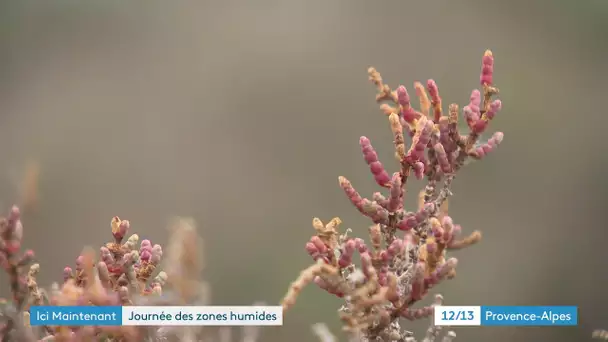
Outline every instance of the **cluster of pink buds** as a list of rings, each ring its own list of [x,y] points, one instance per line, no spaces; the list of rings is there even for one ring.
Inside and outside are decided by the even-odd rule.
[[[164,273],[160,274],[158,278],[150,282],[150,278],[160,263],[163,254],[162,247],[157,244],[152,244],[147,238],[139,243],[139,235],[133,234],[124,241],[130,228],[130,223],[126,220],[122,220],[118,217],[113,217],[111,223],[112,234],[114,241],[108,243],[100,248],[100,260],[95,266],[102,282],[110,288],[117,290],[122,287],[127,287],[138,290],[141,294],[160,293],[164,282]],[[86,283],[85,274],[83,270],[83,263],[84,255],[77,258],[75,271],[68,267],[64,268],[64,282],[74,279],[77,286],[82,286]]]

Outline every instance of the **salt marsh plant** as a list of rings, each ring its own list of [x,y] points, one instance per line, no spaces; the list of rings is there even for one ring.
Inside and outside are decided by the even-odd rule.
[[[339,229],[342,221],[337,217],[325,222],[315,217],[311,223],[315,232],[304,247],[316,263],[303,270],[291,285],[282,302],[285,311],[293,306],[303,287],[312,282],[330,294],[344,299],[344,304],[338,311],[345,330],[354,341],[415,341],[413,334],[402,327],[402,319],[413,320],[431,316],[435,305],[441,304],[442,297],[437,295],[433,306],[417,306],[431,289],[443,281],[455,277],[457,262],[448,252],[465,248],[481,240],[481,234],[478,230],[465,237],[461,237],[462,229],[448,214],[448,198],[452,195],[451,186],[456,176],[469,160],[481,160],[494,151],[503,139],[503,133],[497,131],[486,141],[480,140],[501,108],[501,101],[493,98],[500,91],[493,85],[494,58],[491,51],[486,51],[482,59],[480,90],[473,90],[467,105],[460,109],[457,104],[450,104],[445,111],[436,81],[428,80],[425,85],[415,81],[414,88],[419,101],[419,108],[414,110],[408,90],[402,85],[393,90],[373,67],[368,70],[369,79],[377,89],[376,101],[389,121],[398,168],[397,172],[390,174],[380,160],[369,138],[362,136],[359,141],[362,154],[376,183],[384,191],[374,193],[370,199],[362,197],[346,177],[340,176],[337,181],[353,206],[372,223],[367,241],[353,236],[349,229]],[[426,186],[418,195],[418,207],[410,211],[403,206],[410,179],[426,180]],[[431,326],[423,341],[433,342],[440,332],[440,327]],[[322,326],[315,326],[315,332],[327,342],[335,338]],[[461,115],[468,126],[466,132],[458,129]],[[447,342],[454,338],[454,332],[448,332],[442,339]],[[360,256],[358,264],[353,263],[355,252]]]

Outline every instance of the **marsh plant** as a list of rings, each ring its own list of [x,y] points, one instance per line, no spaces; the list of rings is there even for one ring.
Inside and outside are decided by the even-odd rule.
[[[416,341],[411,332],[403,328],[403,321],[432,317],[434,306],[442,304],[443,298],[438,294],[431,306],[418,306],[419,302],[427,296],[429,290],[445,280],[455,278],[458,260],[447,253],[471,246],[481,240],[481,234],[478,230],[464,237],[462,227],[448,214],[448,199],[452,195],[451,186],[456,176],[470,160],[483,160],[503,141],[503,133],[497,132],[484,142],[481,138],[501,108],[501,101],[493,98],[500,92],[493,83],[494,59],[492,51],[486,51],[482,59],[479,90],[473,90],[468,103],[461,110],[456,103],[444,108],[437,84],[434,80],[428,80],[425,85],[415,81],[414,89],[419,102],[419,109],[414,108],[408,91],[404,85],[392,90],[375,68],[368,69],[369,79],[378,90],[376,100],[389,122],[398,170],[392,174],[387,171],[368,137],[362,136],[359,141],[361,152],[374,180],[381,190],[368,198],[363,197],[346,177],[340,176],[337,181],[352,205],[371,222],[368,240],[353,236],[349,229],[341,229],[341,220],[337,217],[325,222],[315,217],[312,223],[315,232],[304,247],[315,262],[303,271],[291,285],[282,302],[285,311],[293,306],[303,287],[312,282],[330,294],[344,299],[339,315],[345,330],[354,341]],[[408,211],[403,205],[411,179],[426,180],[426,185],[418,196],[418,207]],[[334,341],[335,337],[323,325],[316,325],[314,330],[325,342]],[[441,332],[441,327],[431,325],[423,341],[434,342]],[[455,337],[455,332],[447,332],[441,341],[448,342]],[[464,132],[458,127],[462,116],[468,129]],[[355,265],[355,253],[360,257]]]

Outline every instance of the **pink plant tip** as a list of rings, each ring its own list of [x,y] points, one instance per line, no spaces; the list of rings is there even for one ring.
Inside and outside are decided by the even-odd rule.
[[[390,177],[383,165],[378,159],[378,156],[369,139],[363,136],[362,136],[359,141],[362,153],[364,156],[364,158],[370,169],[371,173],[372,173],[377,184],[383,187],[389,186],[390,182]]]
[[[471,94],[470,97],[470,101],[468,105],[474,112],[478,113],[480,112],[481,100],[481,93],[478,89],[474,89]]]
[[[499,99],[495,99],[490,105],[490,107],[486,115],[489,120],[492,120],[495,116],[501,109],[502,108],[502,104],[500,100]]]
[[[409,107],[410,105],[410,97],[405,86],[402,85],[398,87],[396,91],[399,104],[404,107]]]
[[[494,61],[493,53],[489,50],[487,50],[484,55],[482,61],[482,68],[480,78],[480,82],[482,86],[491,86],[493,83]]]
[[[504,135],[504,133],[502,132],[495,132],[493,136],[493,140],[498,144],[499,144],[503,141]]]
[[[20,214],[21,216],[20,209],[16,206],[12,206],[12,207],[7,218],[10,221],[12,221],[20,219]]]
[[[410,124],[414,123],[414,120],[420,116],[419,113],[414,110],[411,105],[411,100],[409,95],[405,86],[401,85],[396,90],[397,95],[398,103],[400,107],[400,118],[407,123]],[[408,127],[407,124],[403,126]]]

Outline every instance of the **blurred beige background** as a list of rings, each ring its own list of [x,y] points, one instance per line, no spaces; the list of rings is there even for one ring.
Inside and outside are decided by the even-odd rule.
[[[368,135],[388,166],[392,162],[392,144],[387,122],[376,109],[373,87],[367,81],[366,68],[374,64],[392,86],[432,78],[438,82],[445,102],[465,104],[472,88],[477,86],[481,55],[487,47],[496,54],[496,82],[502,92],[503,108],[492,128],[506,132],[503,146],[485,162],[469,165],[457,180],[451,214],[467,231],[484,230],[484,243],[456,255],[461,261],[458,278],[437,288],[451,305],[580,305],[579,328],[457,328],[458,341],[588,341],[593,328],[608,328],[606,252],[607,155],[605,106],[607,67],[608,1],[357,1],[226,0],[222,1],[0,1],[0,143],[3,148],[0,173],[1,205],[7,209],[20,191],[16,181],[27,160],[33,158],[41,162],[41,194],[38,210],[25,213],[26,243],[36,251],[42,266],[41,282],[47,284],[60,279],[63,266],[72,264],[84,244],[99,245],[110,237],[109,222],[113,214],[129,220],[137,233],[161,243],[167,240],[165,225],[173,215],[192,215],[206,238],[207,271],[216,304],[247,304],[260,299],[277,304],[292,279],[310,261],[302,247],[312,232],[311,219],[337,216],[361,235],[370,223],[352,208],[337,185],[337,177],[344,174],[366,195],[376,190],[359,152],[358,137]],[[311,286],[285,320],[285,327],[264,330],[263,341],[315,341],[308,327],[317,320],[327,322],[338,332],[337,310],[340,301]],[[428,326],[426,321],[411,327],[420,333]]]

